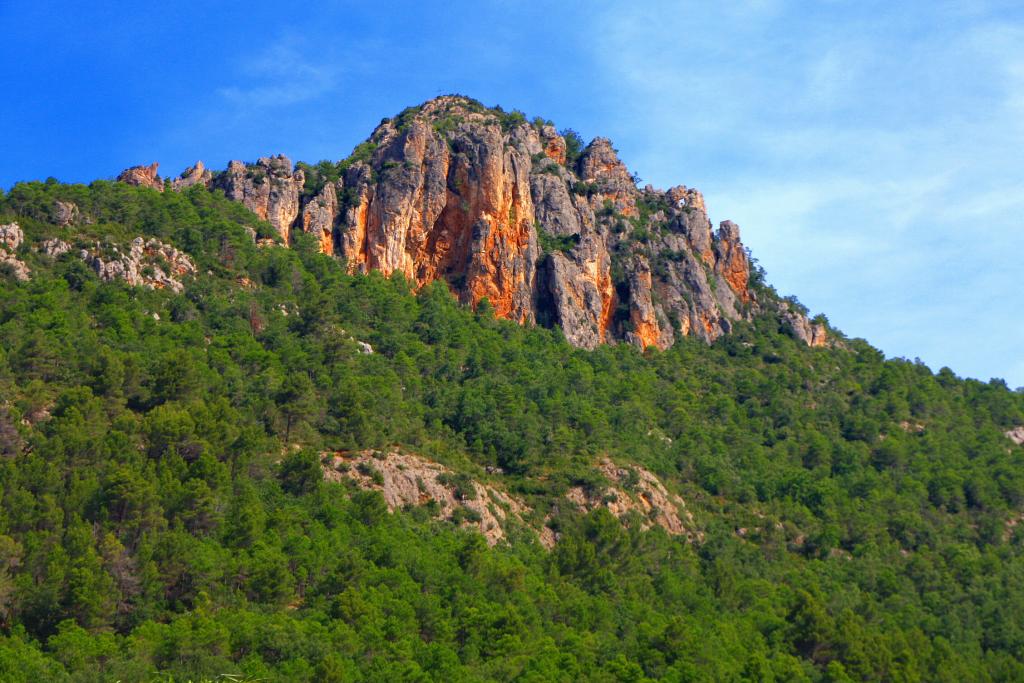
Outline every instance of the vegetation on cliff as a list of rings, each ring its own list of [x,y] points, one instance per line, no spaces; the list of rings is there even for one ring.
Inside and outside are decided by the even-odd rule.
[[[781,311],[764,310],[711,343],[685,336],[664,352],[611,344],[587,351],[569,345],[558,329],[522,326],[458,304],[441,281],[415,290],[402,276],[350,275],[338,260],[319,253],[315,235],[296,235],[294,249],[255,246],[274,229],[238,204],[199,184],[176,193],[100,181],[88,186],[22,183],[0,197],[0,224],[16,222],[25,233],[15,255],[30,267],[31,280],[0,274],[0,677],[6,680],[196,680],[228,673],[268,680],[1011,681],[1024,679],[1024,449],[1005,435],[1024,422],[1024,396],[998,381],[980,382],[881,354],[860,339],[812,349],[788,336]],[[359,489],[353,476],[323,481],[321,453],[396,446],[443,464],[457,476],[495,485],[527,502],[532,520],[560,534],[550,551],[526,531],[490,548],[482,536],[417,505],[390,515],[380,493]],[[571,488],[600,489],[606,479],[595,465],[605,458],[648,469],[685,501],[702,533],[691,540],[598,507],[585,515],[560,502]],[[47,239],[126,245],[141,234],[185,251],[197,266],[181,293],[101,280],[74,249],[49,256],[41,246]],[[75,204],[80,223],[59,226],[58,202]]]

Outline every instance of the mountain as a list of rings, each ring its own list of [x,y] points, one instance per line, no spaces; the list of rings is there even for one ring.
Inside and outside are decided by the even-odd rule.
[[[254,165],[232,160],[226,172],[211,174],[200,162],[169,184],[173,191],[199,184],[221,190],[273,225],[285,246],[299,229],[317,237],[322,252],[343,258],[352,272],[401,273],[418,286],[443,279],[462,302],[476,306],[485,297],[500,318],[560,327],[571,344],[585,348],[616,341],[665,349],[679,336],[695,335],[711,342],[738,320],[749,320],[764,304],[778,308],[780,302],[760,295],[736,225],[726,220],[714,231],[701,192],[679,185],[668,190],[640,189],[607,138],[596,138],[587,146],[571,131],[564,137],[550,123],[492,109],[462,96],[443,96],[384,121],[350,158],[338,164],[298,165],[281,155],[259,159]],[[827,331],[795,311],[788,315],[789,328],[808,344],[824,345]],[[164,190],[153,165],[130,168],[118,177],[124,182]]]
[[[862,339],[850,339],[772,289],[728,222],[713,232],[697,191],[638,189],[604,139],[588,144],[543,122],[447,96],[389,119],[344,161],[294,164],[280,156],[214,171],[198,164],[173,180],[161,178],[154,163],[88,185],[28,181],[0,191],[0,681],[852,681],[1024,681],[1024,392],[885,356]]]

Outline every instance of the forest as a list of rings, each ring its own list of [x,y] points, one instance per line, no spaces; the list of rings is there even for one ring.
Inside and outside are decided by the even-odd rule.
[[[7,681],[909,681],[1024,681],[1024,449],[1005,434],[1024,423],[1024,392],[905,359],[889,359],[866,342],[830,329],[835,345],[810,349],[783,332],[778,314],[765,313],[710,344],[688,336],[664,352],[610,344],[589,352],[569,346],[559,331],[497,320],[488,305],[462,307],[440,282],[417,291],[400,276],[353,275],[303,234],[293,248],[257,247],[247,227],[268,238],[274,230],[240,205],[200,186],[164,193],[114,182],[68,185],[53,180],[18,184],[0,195],[0,224],[16,222],[26,234],[17,254],[32,270],[25,282],[0,266],[0,679]],[[522,498],[533,512],[531,523],[556,529],[560,540],[549,550],[526,527],[492,548],[471,527],[435,518],[424,505],[390,513],[380,492],[324,480],[321,460],[328,452],[399,447]],[[702,534],[694,541],[596,509],[585,514],[558,503],[572,486],[600,487],[599,458],[645,467],[685,500]],[[173,245],[196,262],[182,292],[104,281],[78,256],[79,249],[125,247],[139,235]],[[89,221],[60,227],[55,202],[73,202]],[[56,237],[74,246],[56,257],[40,252],[39,244]]]

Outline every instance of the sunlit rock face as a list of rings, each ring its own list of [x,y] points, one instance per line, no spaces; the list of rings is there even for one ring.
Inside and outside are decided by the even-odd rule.
[[[300,212],[300,198],[304,184],[304,173],[300,170],[294,170],[290,159],[283,155],[261,158],[253,166],[237,161],[231,161],[226,172],[212,179],[213,186],[222,189],[228,198],[242,203],[261,219],[272,224],[287,245],[291,230]]]
[[[321,252],[329,255],[334,253],[334,229],[339,217],[338,189],[342,187],[342,182],[328,183],[307,203],[302,212],[301,223],[301,229],[305,232],[315,236],[318,241]]]
[[[693,332],[710,341],[724,332],[756,302],[748,288],[749,268],[736,226],[728,222],[714,235],[699,192],[680,187],[668,192],[639,188],[608,139],[597,138],[575,159],[567,159],[567,141],[548,124],[532,124],[459,97],[443,97],[381,124],[370,139],[375,146],[369,160],[351,167],[344,180],[351,205],[342,213],[337,252],[353,269],[403,273],[418,285],[443,279],[462,300],[474,305],[487,297],[497,315],[524,322],[558,325],[571,343],[588,349],[614,340],[666,349],[677,338]]]
[[[164,184],[158,173],[159,164],[155,162],[148,166],[142,165],[131,167],[124,170],[116,180],[132,185],[151,188],[161,192],[164,190]]]
[[[701,192],[681,185],[665,191],[640,187],[608,139],[598,137],[581,150],[576,137],[568,141],[549,123],[494,109],[462,96],[443,96],[384,120],[351,158],[336,165],[297,168],[283,155],[261,158],[254,165],[232,160],[224,172],[212,173],[199,162],[169,184],[174,191],[198,185],[222,191],[274,227],[286,247],[302,232],[313,236],[322,252],[342,258],[352,272],[400,273],[417,287],[440,280],[463,302],[476,307],[486,298],[496,315],[523,323],[560,327],[569,343],[585,348],[622,341],[641,347],[667,348],[682,336],[695,335],[710,342],[767,306],[777,309],[793,336],[814,347],[826,344],[825,326],[811,324],[804,315],[772,301],[760,301],[751,284],[751,266],[737,225],[726,220],[714,231]],[[125,170],[121,181],[163,189],[155,164]]]

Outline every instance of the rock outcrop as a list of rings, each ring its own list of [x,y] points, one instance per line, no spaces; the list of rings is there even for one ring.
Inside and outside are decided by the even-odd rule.
[[[9,271],[17,281],[26,281],[30,279],[30,268],[15,254],[25,238],[19,223],[0,224],[0,266]]]
[[[640,190],[608,140],[597,137],[574,163],[567,165],[565,140],[550,126],[532,124],[460,97],[441,97],[382,124],[369,139],[375,148],[368,161],[350,166],[343,185],[353,203],[340,212],[337,251],[356,270],[400,271],[419,285],[442,278],[462,300],[475,305],[486,296],[500,317],[560,326],[571,344],[587,348],[617,340],[665,349],[679,336],[694,333],[711,340],[729,329],[730,322],[750,314],[757,302],[748,287],[749,269],[736,226],[728,222],[713,236],[699,193],[683,190],[679,197],[651,189]]]
[[[54,222],[59,226],[63,227],[77,224],[83,222],[81,211],[77,205],[73,202],[58,201],[54,202]]]
[[[788,303],[783,302],[779,305],[782,319],[786,325],[789,332],[797,339],[812,347],[822,347],[828,344],[828,335],[826,325],[810,321],[804,314],[794,310]]]
[[[304,173],[300,170],[294,170],[290,159],[282,155],[261,158],[253,165],[247,165],[240,161],[231,161],[226,172],[213,179],[213,186],[223,190],[228,198],[241,203],[260,218],[272,224],[287,245],[289,241],[291,228],[299,214],[301,193],[304,185]]]
[[[52,238],[43,241],[38,248],[39,252],[53,258],[57,258],[73,249],[72,245],[58,238]]]
[[[125,252],[117,246],[103,246],[96,243],[92,248],[80,250],[79,255],[97,274],[103,281],[123,280],[131,286],[143,286],[152,289],[167,289],[178,294],[185,289],[181,278],[196,274],[196,267],[190,257],[171,246],[152,238],[146,240],[141,236],[132,241],[129,251]],[[48,253],[62,253],[68,250],[68,244],[58,241],[43,243]]]
[[[483,534],[489,545],[494,545],[506,538],[506,530],[512,523],[524,526],[523,515],[529,510],[523,503],[496,488],[482,484],[464,475],[456,475],[448,468],[415,455],[398,452],[364,451],[324,455],[323,462],[325,480],[338,482],[350,479],[362,488],[380,491],[386,501],[389,511],[428,504],[435,506],[437,517],[477,529]]]
[[[125,170],[118,176],[117,180],[132,185],[151,188],[161,192],[164,190],[164,184],[158,173],[159,164],[155,162],[148,166],[142,165],[131,167]]]
[[[709,342],[732,329],[733,324],[768,308],[778,310],[792,334],[813,347],[827,343],[826,329],[774,300],[762,300],[751,284],[750,264],[736,225],[726,220],[714,231],[701,193],[691,188],[640,189],[608,139],[596,138],[580,153],[549,124],[490,108],[463,96],[443,96],[383,121],[351,158],[326,171],[324,166],[295,168],[286,156],[264,157],[252,165],[233,160],[225,172],[212,174],[199,162],[170,184],[175,191],[201,184],[224,193],[273,225],[287,247],[295,230],[315,235],[322,252],[342,258],[353,272],[401,273],[418,287],[441,279],[462,302],[475,306],[486,298],[498,317],[561,328],[570,344],[585,348],[618,341],[664,349],[682,336],[695,335]],[[120,179],[136,184],[162,188],[155,165],[125,170]]]
[[[524,502],[493,485],[482,483],[465,474],[457,474],[445,466],[418,456],[396,450],[386,451],[365,450],[353,452],[324,453],[321,460],[325,480],[335,482],[351,481],[363,489],[380,491],[390,511],[426,505],[433,508],[435,518],[452,521],[481,532],[491,546],[507,539],[511,528],[530,530],[546,548],[554,547],[559,535],[545,524],[539,527],[529,525],[531,509]],[[702,542],[704,537],[682,498],[669,492],[655,475],[640,466],[621,467],[604,458],[595,467],[610,484],[599,489],[588,490],[578,486],[567,490],[564,503],[584,514],[603,506],[624,522],[636,519],[643,530],[659,525],[670,535],[683,536],[692,542]]]
[[[196,185],[201,185],[209,187],[212,181],[212,172],[206,169],[202,161],[198,161],[195,165],[187,169],[177,178],[171,181],[171,188],[176,191],[180,191]]]
[[[13,223],[0,225],[0,248],[13,252],[19,248],[24,240],[24,234],[19,224]]]
[[[386,274],[400,272],[418,285],[444,279],[464,302],[476,305],[486,297],[498,316],[524,322],[534,322],[534,289],[538,248],[530,190],[531,157],[525,148],[511,143],[511,137],[486,110],[479,111],[456,100],[442,98],[429,103],[407,120],[387,120],[370,137],[376,148],[370,162],[371,173],[359,168],[346,176],[346,184],[358,200],[350,215],[354,222],[341,228],[349,234],[340,253],[355,270],[377,269]]]
[[[1005,436],[1017,445],[1024,445],[1024,426],[1018,426],[1005,432]]]
[[[605,458],[597,465],[597,469],[611,482],[610,486],[599,489],[587,490],[579,486],[570,488],[566,495],[569,502],[581,512],[588,512],[600,507],[605,507],[614,515],[621,519],[632,513],[639,515],[641,528],[646,529],[656,526],[662,527],[668,534],[684,536],[692,542],[702,541],[705,535],[698,529],[692,514],[687,508],[682,498],[669,492],[655,475],[640,466],[621,467]]]
[[[339,215],[338,192],[343,188],[343,184],[340,180],[335,183],[326,183],[320,191],[303,209],[301,226],[303,231],[313,235],[318,239],[321,252],[329,255],[334,253],[334,231]]]

